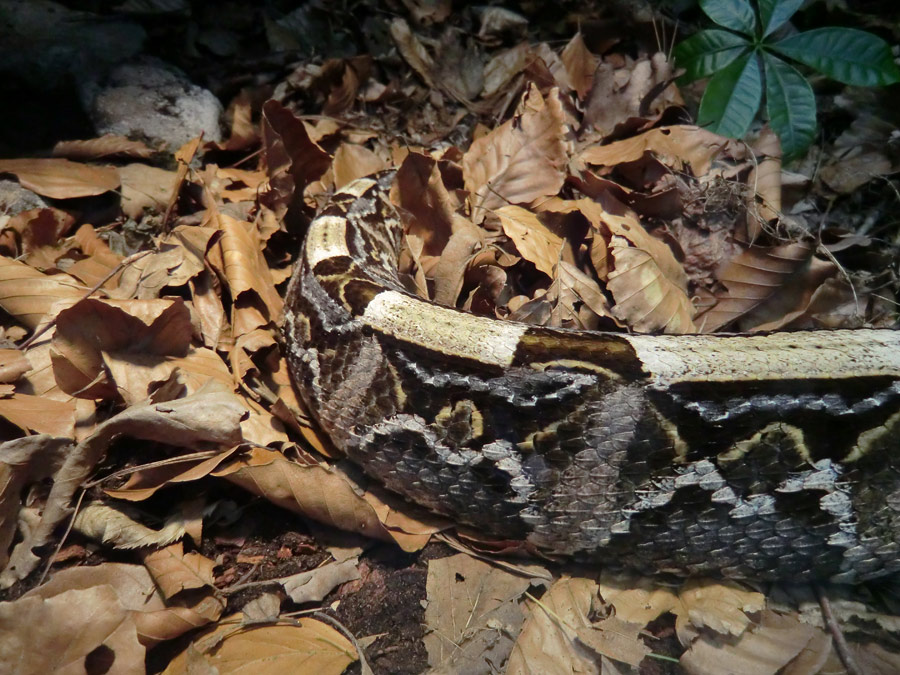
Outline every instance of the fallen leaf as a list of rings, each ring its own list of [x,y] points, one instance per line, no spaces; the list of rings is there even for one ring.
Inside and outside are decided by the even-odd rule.
[[[499,219],[505,233],[513,242],[522,257],[534,263],[536,267],[550,278],[554,277],[554,269],[560,261],[564,242],[562,238],[544,225],[535,214],[523,208],[511,205],[498,208],[495,212]]]
[[[0,160],[0,173],[10,173],[15,175],[22,186],[40,195],[56,199],[68,199],[98,195],[118,188],[120,184],[119,172],[113,167],[102,167],[72,162],[66,159],[48,158],[38,159],[12,159]]]
[[[360,578],[357,558],[352,558],[339,562],[329,563],[315,569],[280,579],[281,584],[290,598],[297,604],[312,602],[319,602],[335,588],[339,585]]]
[[[166,598],[170,598],[185,590],[212,587],[214,583],[213,569],[216,563],[198,553],[192,552],[184,553],[182,542],[178,542],[144,555],[143,562],[154,581]]]

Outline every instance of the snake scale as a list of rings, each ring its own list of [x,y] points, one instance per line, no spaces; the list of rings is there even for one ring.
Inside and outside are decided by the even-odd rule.
[[[406,291],[396,268],[404,232],[387,194],[394,174],[388,171],[344,186],[310,225],[286,298],[284,331],[289,367],[302,399],[336,446],[391,491],[493,537],[522,541],[531,548],[651,574],[716,575],[735,578],[813,580],[855,583],[900,571],[900,330],[864,329],[721,336],[640,335],[553,329],[496,320],[433,304]]]

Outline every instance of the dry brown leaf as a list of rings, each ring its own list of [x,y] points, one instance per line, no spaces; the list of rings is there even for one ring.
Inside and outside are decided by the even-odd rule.
[[[83,286],[67,274],[45,275],[23,263],[4,257],[0,257],[0,307],[21,323],[30,329],[36,328],[42,319],[50,313],[50,309],[57,301],[64,300],[73,301],[86,295],[89,289]]]
[[[20,350],[16,349],[0,349],[0,383],[13,383],[32,368],[30,363]]]
[[[392,493],[377,486],[373,486],[361,496],[371,506],[381,522],[390,532],[393,538],[404,551],[416,551],[422,549],[430,540],[433,534],[452,527],[452,522],[408,503]]]
[[[123,256],[113,253],[105,241],[98,237],[93,227],[85,223],[76,231],[74,238],[84,255],[88,257],[77,260],[67,269],[67,273],[75,277],[88,286],[93,287],[106,278],[102,288],[109,290],[117,287],[121,271],[110,278],[106,279],[118,266]]]
[[[15,175],[22,186],[40,195],[56,199],[67,199],[99,195],[118,188],[120,184],[119,172],[113,167],[102,167],[72,162],[66,159],[46,158],[12,159],[0,160],[0,173],[10,173]]]
[[[525,576],[513,574],[463,554],[429,561],[426,588],[427,605],[425,611],[426,635],[424,639],[429,665],[441,672],[482,672],[489,662],[497,664],[505,661],[521,628],[524,618],[519,601],[533,580]]]
[[[752,244],[760,234],[764,225],[780,216],[782,207],[781,177],[782,153],[779,139],[769,126],[765,126],[752,149],[760,158],[749,174],[747,181],[750,191],[747,206],[746,224],[747,230],[747,240]]]
[[[678,595],[671,588],[657,584],[652,578],[603,574],[599,587],[599,595],[605,602],[615,607],[615,616],[629,623],[645,626],[679,605]]]
[[[761,616],[759,624],[741,633],[738,640],[721,637],[707,633],[692,643],[690,647],[681,657],[681,665],[689,675],[717,675],[722,672],[723,663],[727,663],[728,673],[735,675],[774,675],[800,655],[801,651],[812,642],[820,630],[801,622],[795,617],[782,615],[766,610]]]
[[[279,580],[285,591],[295,603],[300,604],[311,602],[319,602],[335,588],[340,585],[360,578],[357,558],[352,558],[339,562],[329,563],[306,572],[302,572]]]
[[[213,587],[214,583],[213,569],[217,563],[195,552],[184,553],[182,542],[177,542],[159,550],[143,555],[143,562],[159,589],[168,600],[184,590]]]
[[[14,549],[7,565],[0,575],[0,588],[5,588],[28,575],[40,561],[34,553],[33,549],[46,543],[55,528],[70,513],[69,504],[77,488],[104,456],[109,445],[115,438],[126,436],[189,448],[206,449],[212,446],[234,446],[240,439],[239,423],[246,410],[231,393],[218,391],[204,392],[180,400],[157,404],[132,406],[98,426],[91,435],[68,452],[62,465],[53,475],[54,482],[46,501],[40,520]]]
[[[509,204],[494,211],[499,218],[504,232],[512,240],[520,254],[527,260],[535,264],[536,268],[545,273],[549,278],[554,278],[554,269],[561,259],[564,242],[562,238],[542,223],[535,214],[523,208]]]
[[[280,453],[260,448],[253,448],[246,457],[237,458],[228,465],[217,470],[213,474],[233,482],[279,506],[326,524],[342,529],[387,541],[395,541],[392,532],[381,523],[374,508],[356,492],[347,478],[336,470],[317,465],[303,465],[289,460]],[[402,548],[407,541],[397,541]]]
[[[675,628],[683,645],[688,644],[696,629],[704,627],[725,635],[739,636],[754,624],[748,615],[762,610],[766,607],[765,598],[761,593],[750,590],[736,582],[728,581],[715,582],[701,579],[687,581],[679,592],[679,604],[671,610],[678,618]]]
[[[35,435],[0,443],[0,567],[5,567],[8,560],[9,547],[13,540],[16,530],[23,491],[27,485],[39,482],[54,474],[62,464],[71,443],[70,438],[55,438],[48,435]]]
[[[407,22],[401,18],[394,18],[390,24],[390,33],[402,56],[407,62],[422,78],[428,87],[435,88],[435,83],[432,76],[434,68],[434,62],[424,46],[412,32]]]
[[[571,39],[563,50],[561,57],[570,81],[580,100],[584,100],[591,89],[595,71],[597,67],[597,59],[588,49],[580,31]]]
[[[614,167],[619,164],[639,160],[645,152],[651,152],[664,164],[677,170],[682,170],[685,164],[690,165],[694,176],[706,175],[713,159],[722,151],[736,157],[741,154],[738,150],[737,142],[695,126],[682,125],[656,128],[630,138],[601,146],[597,145],[587,148],[577,158],[587,164]]]
[[[530,47],[527,42],[523,42],[507,50],[495,53],[485,65],[483,70],[484,80],[482,94],[486,99],[504,90],[514,77],[525,69],[532,57]]]
[[[183,520],[171,519],[159,530],[148,528],[114,505],[96,502],[82,506],[77,512],[73,522],[73,529],[86,536],[116,548],[129,549],[151,546],[165,546],[182,538],[185,534],[185,526]]]
[[[874,178],[896,172],[896,168],[884,153],[876,150],[853,155],[849,157],[843,157],[822,167],[820,174],[822,181],[830,188],[840,194],[850,194],[867,183]]]
[[[144,159],[151,157],[155,151],[141,141],[132,140],[124,136],[108,134],[94,139],[59,141],[54,145],[52,153],[54,157],[62,157],[72,160],[92,160],[114,156]]]
[[[122,184],[122,198],[121,205],[124,213],[129,217],[136,220],[140,220],[146,211],[159,213],[164,210],[178,184],[176,172],[142,164],[135,163],[118,168]]]
[[[339,147],[335,153],[332,165],[334,173],[335,188],[338,189],[359,178],[371,175],[388,168],[388,164],[372,151],[360,145],[345,143]]]
[[[571,673],[599,674],[601,670],[595,653],[577,641],[577,629],[589,626],[587,618],[597,591],[597,585],[589,579],[564,577],[553,584],[537,603],[532,603],[523,628],[516,641],[506,668],[507,675],[531,675],[538,673],[549,675],[567,675]]]
[[[90,588],[70,590],[46,599],[38,596],[27,596],[13,602],[0,602],[0,633],[3,643],[0,653],[0,672],[22,675],[43,675],[47,673],[76,674],[88,672],[84,666],[89,655],[96,651],[109,653],[111,665],[106,672],[112,675],[128,675],[144,670],[145,647],[138,641],[136,628],[130,613],[119,602],[115,591],[108,585],[98,585]]]
[[[626,663],[636,668],[651,651],[649,647],[640,639],[643,626],[639,624],[628,623],[616,616],[612,616],[595,623],[588,627],[582,627],[577,630],[578,639],[597,653],[620,662]]]
[[[507,204],[526,203],[538,198],[557,194],[565,179],[564,169],[567,159],[565,136],[565,118],[557,90],[552,90],[545,100],[533,84],[523,97],[515,116],[483,137],[474,141],[464,156],[462,162],[465,185],[470,194],[473,222],[480,223],[490,211]]]
[[[43,397],[16,393],[8,396],[0,396],[0,416],[24,431],[61,437],[74,438],[74,430],[76,414],[75,402],[71,400],[67,401],[58,401]]]
[[[323,622],[307,618],[297,620],[296,625],[281,625],[237,630],[241,618],[226,617],[213,631],[196,638],[189,648],[174,658],[163,672],[163,675],[180,675],[186,673],[216,673],[220,675],[235,675],[252,672],[256,675],[282,675],[286,673],[314,673],[318,675],[339,675],[357,658],[353,644],[333,628]]]
[[[782,307],[785,292],[794,289],[808,290],[805,305],[798,310],[802,312],[812,293],[835,269],[828,263],[813,260],[814,247],[811,243],[800,241],[772,247],[749,247],[730,261],[717,274],[717,279],[725,285],[727,291],[717,294],[717,304],[697,317],[697,324],[705,332],[712,332],[762,307],[771,300],[777,300]],[[783,307],[784,311],[763,320],[779,318],[797,307]],[[740,327],[746,331],[753,327],[752,324]]]
[[[416,237],[423,243],[422,250],[429,255],[440,255],[451,235],[458,205],[453,196],[444,185],[438,162],[430,157],[412,151],[402,162],[391,190],[392,201],[400,206],[404,213],[408,213],[410,222],[405,223],[409,241]]]
[[[84,590],[96,587],[113,588],[119,602],[129,613],[137,629],[138,640],[146,647],[151,647],[160,642],[178,637],[188,631],[206,624],[217,619],[223,608],[223,603],[210,596],[199,600],[196,606],[168,605],[144,565],[103,563],[97,566],[68,568],[53,574],[47,582],[27,593],[24,597],[39,597],[45,600],[73,590]]]

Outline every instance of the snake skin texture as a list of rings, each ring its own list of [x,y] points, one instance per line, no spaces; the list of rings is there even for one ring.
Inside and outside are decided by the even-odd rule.
[[[334,444],[384,486],[427,508],[500,539],[522,541],[531,548],[651,574],[706,575],[756,579],[825,580],[854,583],[895,573],[900,561],[900,331],[867,329],[724,336],[656,336],[550,329],[481,317],[431,303],[406,292],[396,268],[404,232],[388,196],[392,172],[357,180],[338,192],[310,227],[287,294],[284,330],[289,366],[300,395]]]

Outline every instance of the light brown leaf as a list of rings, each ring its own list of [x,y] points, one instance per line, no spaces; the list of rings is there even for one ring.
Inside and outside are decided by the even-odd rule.
[[[473,142],[462,161],[465,186],[470,193],[473,223],[480,223],[490,211],[509,203],[526,203],[543,196],[557,194],[565,179],[564,169],[567,159],[565,142],[565,119],[557,90],[552,90],[545,101],[537,89],[532,85],[525,94],[514,117],[484,136]]]
[[[0,383],[13,383],[20,377],[31,369],[30,363],[20,350],[16,349],[0,349]]]
[[[171,598],[184,590],[208,587],[212,587],[214,581],[213,568],[217,565],[214,561],[194,552],[184,553],[182,542],[178,542],[159,550],[144,555],[143,562],[154,581],[166,598]]]
[[[359,496],[347,478],[337,471],[318,465],[303,465],[289,460],[280,453],[260,448],[253,448],[246,457],[237,458],[230,464],[215,471],[213,475],[225,478],[283,508],[335,527],[388,541],[395,540],[392,532],[381,523],[375,510],[366,500]],[[396,542],[402,547],[408,542],[402,539]]]
[[[28,328],[34,329],[49,312],[54,303],[60,300],[72,300],[86,296],[88,289],[67,274],[45,275],[22,263],[5,257],[0,257],[0,307]]]
[[[0,416],[26,432],[44,433],[59,437],[74,438],[74,431],[76,412],[74,401],[59,401],[37,396],[16,393],[9,396],[0,397]]]
[[[374,174],[387,168],[387,163],[372,151],[360,145],[343,143],[335,153],[332,165],[334,173],[335,188],[339,189],[356,179]]]
[[[116,269],[123,258],[112,252],[108,245],[98,237],[93,227],[85,223],[76,231],[74,238],[81,249],[82,253],[88,257],[77,260],[67,269],[68,274],[72,275],[88,286],[93,287],[104,279]],[[120,272],[104,282],[103,288],[107,290],[117,288]]]
[[[754,624],[748,615],[762,610],[766,607],[765,598],[761,593],[752,591],[736,582],[726,581],[717,582],[700,579],[688,580],[679,592],[679,604],[671,610],[677,617],[676,630],[683,645],[688,643],[694,630],[704,627],[725,635],[739,636]]]
[[[428,632],[424,639],[430,666],[442,672],[475,672],[486,662],[503,663],[512,648],[513,640],[521,628],[524,618],[518,602],[533,581],[525,576],[513,574],[463,554],[429,561],[426,585],[427,605],[425,611],[425,621]]]
[[[119,168],[122,185],[122,210],[129,217],[136,220],[140,220],[146,211],[159,213],[164,210],[178,184],[176,172],[142,164],[134,163]]]
[[[360,578],[357,558],[352,558],[339,562],[329,563],[311,570],[280,579],[281,584],[290,598],[296,603],[319,602],[335,588],[340,585]]]
[[[571,39],[563,50],[561,57],[573,87],[576,91],[580,100],[584,100],[590,90],[597,65],[597,59],[588,49],[585,43],[581,32],[577,32]]]
[[[421,76],[425,83],[431,88],[435,88],[435,83],[432,77],[432,73],[434,69],[434,62],[424,46],[412,32],[407,22],[401,18],[394,18],[390,24],[390,33],[400,53],[410,66]]]
[[[752,244],[760,234],[764,225],[780,216],[782,205],[781,181],[782,153],[779,138],[767,125],[762,131],[753,148],[754,152],[761,157],[751,170],[747,180],[750,191],[748,196],[746,221],[747,231],[747,240]]]
[[[579,159],[587,164],[613,167],[619,164],[640,159],[645,152],[651,151],[663,164],[680,171],[686,164],[690,166],[695,176],[707,174],[711,162],[719,153],[724,151],[733,156],[739,156],[737,142],[700,128],[688,125],[667,127],[659,127],[630,138],[601,146],[595,145],[588,148],[580,154]]]
[[[252,672],[256,675],[282,675],[286,673],[314,673],[318,675],[340,675],[348,665],[357,660],[353,644],[333,628],[323,622],[307,618],[297,620],[297,625],[281,625],[235,630],[235,622],[226,617],[215,630],[195,639],[191,646],[173,659],[162,675],[179,675],[190,672],[215,672],[219,675],[235,675]],[[188,670],[189,654],[193,648],[193,662]],[[196,668],[215,668],[215,671],[201,670]]]
[[[539,603],[532,603],[525,624],[514,645],[506,670],[507,675],[531,675],[538,673],[549,675],[564,675],[572,673],[597,674],[601,672],[594,652],[576,640],[578,628],[589,627],[587,617],[597,590],[597,585],[589,579],[564,577],[554,583],[541,598]]]
[[[0,160],[0,173],[10,173],[15,175],[22,186],[40,195],[56,199],[67,199],[99,195],[119,187],[120,181],[118,171],[112,167],[102,167],[72,162],[65,159],[45,158],[13,159]]]
[[[171,520],[158,530],[152,529],[135,520],[116,505],[96,502],[82,506],[78,511],[73,522],[73,527],[77,532],[115,548],[130,549],[148,546],[165,546],[183,537],[185,533],[184,521]]]
[[[52,153],[54,157],[62,157],[72,160],[91,160],[114,156],[144,159],[151,157],[154,150],[141,141],[132,140],[124,136],[108,134],[94,139],[59,141],[54,145]]]
[[[47,599],[35,596],[23,597],[16,601],[0,603],[0,633],[3,637],[3,648],[0,652],[0,672],[22,675],[43,675],[47,673],[66,675],[78,675],[86,672],[85,661],[94,650],[109,651],[113,657],[110,675],[123,675],[144,671],[145,648],[138,641],[136,629],[130,614],[118,601],[115,591],[109,585],[99,585],[91,588],[68,591]]]
[[[522,257],[534,263],[536,267],[550,278],[554,277],[554,269],[560,261],[564,242],[562,238],[542,223],[535,214],[523,208],[511,205],[498,208],[495,212],[499,219],[505,233],[513,242]]]
[[[642,625],[626,622],[616,616],[612,616],[593,624],[589,627],[582,627],[577,630],[578,639],[597,653],[612,659],[637,667],[650,652],[650,648],[639,638],[643,629]]]

